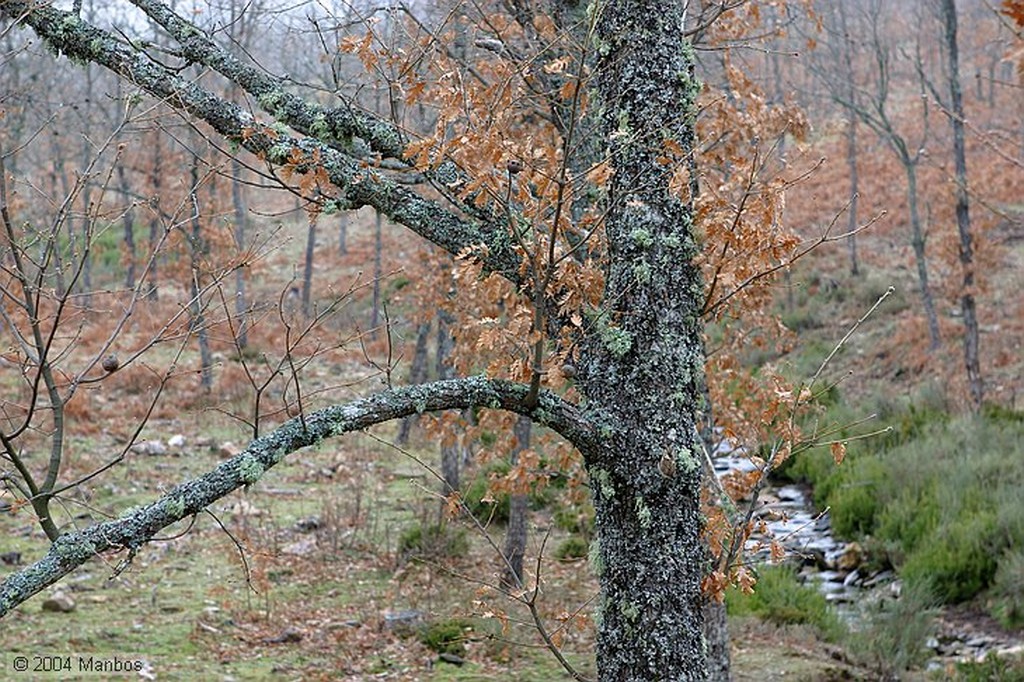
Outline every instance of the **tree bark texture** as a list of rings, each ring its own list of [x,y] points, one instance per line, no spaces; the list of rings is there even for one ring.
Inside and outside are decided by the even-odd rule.
[[[606,289],[596,333],[583,338],[578,384],[586,398],[588,413],[604,437],[601,448],[586,460],[596,513],[598,572],[602,589],[597,657],[600,680],[706,680],[707,674],[700,584],[703,566],[699,498],[702,469],[697,440],[697,418],[702,409],[703,360],[700,313],[704,292],[699,269],[692,263],[697,253],[691,209],[668,188],[672,169],[659,161],[668,138],[684,149],[692,146],[694,103],[698,88],[690,74],[691,49],[681,34],[683,3],[625,0],[605,5],[597,25],[597,95],[602,113],[600,134],[606,141],[614,173],[609,190],[606,224],[609,258]]]
[[[507,525],[504,549],[503,584],[515,588],[520,588],[524,585],[523,564],[527,540],[527,523],[528,501],[527,495],[520,493],[511,494],[509,509],[509,520]],[[514,467],[518,464],[519,454],[530,447],[531,427],[532,423],[527,417],[519,416],[514,427],[515,441],[509,460],[510,465]]]
[[[929,282],[926,254],[926,240],[920,217],[919,204],[919,196],[917,184],[917,163],[903,153],[900,158],[907,178],[907,194],[911,224],[912,235],[911,239],[918,275],[918,285],[927,322],[931,350],[937,350],[941,343],[941,336],[933,296]]]
[[[955,0],[942,0],[941,7],[948,64],[948,77],[951,96],[951,112],[950,120],[953,132],[956,191],[956,212],[959,240],[959,258],[962,270],[962,282],[961,303],[964,328],[964,349],[965,365],[972,406],[976,410],[980,410],[983,399],[983,387],[979,356],[979,332],[976,307],[973,291],[975,286],[972,238],[970,226],[964,127],[965,118],[959,72],[959,55],[957,37],[957,12]]]
[[[430,322],[421,322],[417,327],[417,333],[415,346],[409,374],[408,383],[412,385],[423,383],[427,378],[427,361],[429,334],[431,327]],[[414,414],[404,418],[401,422],[396,440],[399,445],[404,445],[408,443],[411,430],[418,420],[418,415]]]

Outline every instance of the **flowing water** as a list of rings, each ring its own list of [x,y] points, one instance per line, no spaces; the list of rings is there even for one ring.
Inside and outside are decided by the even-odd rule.
[[[858,543],[839,540],[833,535],[828,513],[815,510],[808,488],[795,485],[769,485],[763,488],[753,517],[755,521],[763,521],[768,533],[753,535],[747,545],[747,559],[758,565],[769,563],[771,538],[781,543],[789,556],[799,562],[799,576],[807,583],[814,583],[854,630],[863,625],[863,607],[883,599],[899,598],[901,583],[892,570],[868,571],[864,564],[865,555]],[[938,634],[927,642],[934,655],[929,668],[943,667],[952,660],[978,660],[991,652],[1019,655],[1024,652],[1024,642],[1019,635],[1006,634],[986,617],[969,620],[940,616]],[[715,459],[715,473],[720,477],[731,471],[750,472],[756,467],[747,457],[729,454]]]

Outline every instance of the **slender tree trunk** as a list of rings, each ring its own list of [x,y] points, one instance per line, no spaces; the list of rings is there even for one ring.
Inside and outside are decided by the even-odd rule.
[[[941,341],[937,315],[929,282],[925,248],[925,238],[919,213],[916,164],[904,157],[903,164],[907,177],[907,192],[912,232],[912,243],[918,275],[919,289],[927,321],[931,351],[939,348]]]
[[[370,327],[374,336],[376,335],[376,330],[379,323],[380,313],[380,285],[382,277],[382,216],[380,211],[375,211],[375,235],[374,258],[374,267],[372,297],[372,309]]]
[[[983,385],[980,368],[979,351],[979,332],[974,294],[974,271],[972,237],[970,228],[969,207],[964,129],[964,112],[959,75],[959,61],[957,37],[957,13],[955,0],[942,0],[941,6],[944,26],[952,109],[950,119],[953,131],[956,186],[956,213],[959,238],[959,258],[963,274],[961,303],[964,326],[964,347],[965,365],[973,409],[980,410],[983,399]]]
[[[454,369],[451,362],[451,355],[454,348],[454,340],[451,329],[454,320],[450,313],[441,309],[438,313],[438,330],[436,354],[436,371],[438,379],[449,379],[454,377]],[[460,449],[456,442],[445,442],[454,439],[450,434],[442,442],[440,450],[441,459],[442,491],[444,495],[460,490]]]
[[[158,298],[158,276],[159,262],[158,251],[161,238],[160,195],[162,188],[162,151],[160,142],[163,137],[160,133],[152,134],[152,166],[150,170],[150,180],[153,196],[152,215],[149,222],[149,245],[151,257],[151,266],[148,273],[149,285],[147,296],[148,300],[155,302]]]
[[[602,109],[602,132],[615,173],[609,183],[606,229],[610,257],[599,332],[583,339],[577,381],[593,419],[603,425],[605,441],[586,457],[596,515],[599,575],[603,594],[598,637],[598,672],[602,681],[649,680],[704,681],[708,676],[701,588],[705,551],[701,538],[700,491],[702,472],[697,432],[703,376],[700,311],[703,293],[690,207],[668,189],[672,169],[657,161],[666,137],[686,148],[692,144],[694,101],[698,88],[690,73],[692,50],[680,35],[682,4],[626,0],[605,5],[596,26],[602,56],[595,76]]]
[[[235,247],[239,254],[244,253],[247,227],[247,212],[241,179],[242,165],[235,157],[232,161],[232,199],[234,215],[234,235]],[[246,292],[246,268],[237,268],[235,272],[235,315],[238,321],[235,343],[238,349],[245,349],[248,344],[248,321],[246,316],[248,308]]]
[[[314,262],[316,237],[318,215],[314,212],[309,212],[308,219],[307,236],[304,259],[303,278],[301,296],[302,311],[305,318],[310,319],[312,312],[312,296],[311,292]]]
[[[133,201],[130,195],[131,188],[128,181],[126,171],[122,162],[117,164],[117,173],[120,191],[125,201],[129,202],[129,206],[125,211],[122,217],[123,229],[123,237],[125,252],[125,288],[130,291],[136,287],[136,245],[134,235],[135,210]]]
[[[855,74],[853,66],[853,39],[847,27],[846,4],[838,1],[836,8],[841,36],[840,59],[843,71],[842,79],[845,83],[845,96],[850,106],[846,107],[849,119],[846,131],[846,154],[850,180],[850,204],[848,218],[848,232],[850,232],[847,242],[852,275],[856,277],[859,273],[859,266],[855,231],[858,226],[858,215],[859,179],[857,169],[857,125],[858,115],[854,107],[857,100],[857,93],[854,85]]]
[[[527,526],[528,496],[521,493],[514,493],[510,497],[509,518],[506,533],[504,551],[505,564],[502,568],[503,577],[502,581],[507,587],[523,587],[523,564],[527,540]],[[528,417],[519,416],[514,426],[515,443],[509,458],[510,465],[514,467],[518,464],[519,454],[530,447],[530,442],[532,421]]]
[[[201,297],[201,260],[206,251],[205,241],[201,229],[201,215],[199,199],[199,156],[193,153],[190,172],[193,209],[191,220],[191,233],[189,237],[191,258],[190,299],[189,309],[191,322],[190,327],[191,332],[196,335],[200,353],[200,386],[207,392],[211,391],[213,382],[212,367],[212,355],[209,344],[209,336],[205,321],[205,307]]]
[[[422,322],[417,327],[417,337],[408,381],[410,385],[420,384],[426,381],[427,377],[428,342],[431,326],[430,322]],[[412,427],[417,423],[419,415],[410,415],[401,420],[396,442],[400,445],[407,445]]]
[[[857,166],[857,117],[853,112],[849,112],[849,119],[846,129],[846,156],[850,180],[850,190],[848,216],[848,229],[849,235],[847,239],[848,252],[850,260],[851,274],[856,277],[859,273],[859,267],[856,238],[855,232],[858,226],[858,215],[859,181]]]

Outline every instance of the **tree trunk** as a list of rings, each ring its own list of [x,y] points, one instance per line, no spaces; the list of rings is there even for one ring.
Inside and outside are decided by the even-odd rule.
[[[451,329],[454,320],[450,313],[441,309],[438,313],[438,331],[436,355],[436,364],[437,376],[439,380],[450,379],[454,377],[454,369],[451,363],[451,354],[454,348],[454,340]],[[446,442],[455,438],[452,434],[448,434],[442,439],[441,452],[442,495],[447,495],[460,489],[460,449],[456,442]]]
[[[191,189],[193,208],[191,219],[191,233],[189,237],[191,261],[190,294],[189,312],[190,318],[190,332],[196,335],[200,353],[200,386],[207,392],[211,391],[213,382],[212,367],[212,355],[209,343],[209,337],[205,321],[205,307],[202,300],[202,291],[200,283],[202,255],[206,252],[205,243],[201,230],[201,214],[199,200],[199,156],[193,153],[191,168]]]
[[[415,348],[410,368],[408,383],[414,385],[425,382],[427,378],[427,362],[429,334],[431,327],[430,322],[421,322],[417,328],[417,335]],[[419,415],[414,414],[406,417],[401,421],[396,441],[400,445],[407,445],[412,427],[417,423]]]
[[[234,215],[234,235],[235,247],[240,255],[245,251],[245,244],[247,221],[247,213],[241,180],[242,170],[241,164],[236,157],[232,162],[232,199]],[[238,320],[235,343],[239,350],[246,348],[248,337],[246,284],[245,277],[246,272],[245,268],[237,268],[235,272],[235,314]]]
[[[672,167],[658,162],[667,138],[686,148],[692,144],[694,100],[699,88],[690,75],[691,49],[680,35],[683,4],[625,0],[605,6],[596,26],[601,53],[596,83],[602,110],[602,136],[607,142],[614,174],[610,182],[606,222],[609,256],[606,290],[597,333],[583,338],[578,378],[591,418],[602,425],[606,439],[586,458],[596,515],[599,572],[602,594],[597,659],[600,680],[706,680],[708,675],[700,583],[706,554],[699,536],[701,517],[699,504],[702,469],[695,425],[702,406],[703,361],[700,314],[703,289],[699,269],[692,263],[699,250],[693,238],[693,211],[668,189]]]
[[[304,318],[308,320],[311,316],[312,312],[312,296],[311,292],[315,250],[317,223],[317,214],[313,212],[309,212],[308,219],[307,237],[305,250],[301,299],[302,310]]]
[[[962,315],[964,326],[964,347],[965,365],[973,410],[980,410],[983,399],[983,385],[980,368],[979,351],[979,332],[974,294],[974,271],[972,238],[970,226],[964,130],[964,113],[959,74],[959,60],[957,38],[957,18],[955,0],[942,0],[941,8],[944,26],[952,109],[950,119],[953,131],[956,186],[956,213],[959,238],[959,257],[963,275],[961,299]]]
[[[851,267],[851,274],[855,276],[859,274],[856,237],[853,233],[858,227],[857,214],[859,190],[859,179],[857,169],[857,123],[858,115],[855,108],[857,97],[855,82],[856,75],[853,66],[853,54],[854,48],[853,39],[848,29],[845,3],[839,2],[836,7],[841,38],[840,57],[843,70],[842,80],[845,86],[845,96],[849,105],[846,109],[849,117],[846,133],[846,154],[850,180],[850,204],[848,218],[848,249]]]
[[[162,138],[161,134],[154,134],[152,145],[152,166],[150,170],[150,180],[152,195],[152,213],[149,223],[149,230],[150,266],[147,274],[148,284],[147,299],[153,302],[158,301],[158,282],[159,248],[161,238],[160,195],[162,188],[162,169],[161,165],[162,153],[160,142]]]
[[[136,245],[134,236],[135,209],[131,195],[131,188],[127,178],[127,174],[123,163],[119,162],[117,166],[117,173],[120,191],[124,200],[129,203],[122,216],[123,234],[125,253],[125,286],[128,291],[132,291],[136,285]]]
[[[376,337],[376,330],[379,323],[380,313],[380,286],[382,275],[382,216],[380,211],[375,211],[375,231],[374,264],[372,295],[372,307],[370,327],[372,336]]]
[[[846,132],[846,153],[850,182],[850,193],[848,215],[848,229],[849,235],[847,239],[848,251],[850,260],[851,274],[856,277],[859,273],[859,267],[856,238],[855,232],[858,226],[858,216],[859,180],[857,166],[857,138],[856,134],[857,120],[855,113],[850,112]]]
[[[918,274],[919,289],[926,316],[930,341],[930,350],[935,350],[939,348],[941,341],[937,315],[929,282],[925,249],[925,238],[919,214],[916,165],[913,161],[903,157],[902,161],[907,177],[907,192],[912,232],[912,243]]]
[[[527,538],[527,523],[528,501],[527,495],[521,493],[511,494],[508,521],[503,554],[506,563],[502,568],[503,584],[512,588],[523,588],[523,567]],[[515,444],[510,454],[509,463],[513,468],[518,464],[519,454],[530,447],[530,441],[532,421],[527,417],[519,416],[514,427]]]

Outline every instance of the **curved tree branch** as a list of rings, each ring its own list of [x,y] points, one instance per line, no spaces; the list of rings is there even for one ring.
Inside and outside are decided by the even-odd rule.
[[[518,383],[481,377],[440,381],[390,390],[343,405],[332,406],[290,421],[267,435],[253,441],[244,451],[201,476],[177,486],[157,500],[120,518],[63,535],[54,542],[46,556],[34,564],[7,576],[0,585],[0,617],[85,563],[99,553],[127,550],[126,562],[161,530],[178,521],[195,514],[237,489],[255,482],[287,455],[328,438],[417,413],[475,407],[502,409],[525,415],[557,432],[578,448],[586,456],[596,448],[598,441],[597,431],[576,406],[547,391],[542,391],[535,407],[527,404],[528,386]]]

